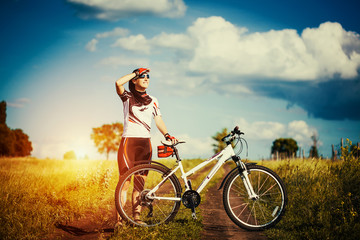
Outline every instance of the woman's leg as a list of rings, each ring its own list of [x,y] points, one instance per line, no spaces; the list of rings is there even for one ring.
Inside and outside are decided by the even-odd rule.
[[[130,160],[126,159],[126,147],[128,140],[127,138],[122,138],[119,148],[117,157],[118,163],[119,175],[119,179],[120,181],[120,177],[129,169],[129,161]],[[122,206],[125,206],[127,198],[127,196],[126,194],[128,189],[130,185],[130,180],[131,179],[127,180],[123,188],[121,194],[121,198],[120,196]],[[118,212],[116,210],[116,220],[118,223],[121,222],[121,218]]]
[[[141,193],[144,189],[145,182],[147,177],[147,171],[146,173],[139,175],[135,176],[134,179],[134,189],[132,194],[133,214],[134,220],[141,220],[140,215],[142,210],[141,201]],[[151,162],[152,152],[151,142],[150,138],[144,138],[142,139],[138,139],[137,142],[136,154],[134,166],[138,165],[137,161],[141,161],[142,163],[147,160],[147,164]]]
[[[146,180],[146,176],[138,175],[134,177],[134,189],[132,194],[132,198],[133,214],[135,220],[140,219],[140,218],[141,208],[142,210],[140,195],[141,193],[144,189],[144,185]]]

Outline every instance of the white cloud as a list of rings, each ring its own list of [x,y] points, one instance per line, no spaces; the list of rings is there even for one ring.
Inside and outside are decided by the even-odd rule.
[[[139,35],[132,35],[128,37],[122,38],[120,38],[111,46],[116,47],[121,47],[127,50],[133,51],[136,52],[141,52],[147,54],[151,53],[150,52],[150,46],[148,40],[141,34],[137,34]]]
[[[312,80],[320,78],[330,78],[339,73],[343,78],[349,78],[357,75],[357,70],[360,66],[359,57],[359,49],[354,48],[359,44],[360,40],[357,34],[344,31],[340,24],[328,22],[321,24],[319,28],[305,29],[300,37],[295,30],[287,29],[277,31],[273,30],[266,32],[246,33],[244,29],[237,27],[220,17],[213,17],[209,18],[198,18],[188,30],[189,34],[198,41],[194,51],[194,56],[191,60],[189,65],[193,71],[204,72],[212,71],[219,74],[230,73],[240,76],[248,76],[252,77],[261,76],[268,78],[279,78],[289,80]],[[343,49],[343,44],[345,40],[351,52],[351,57],[348,56]]]
[[[292,136],[295,140],[302,142],[307,142],[311,141],[311,136],[315,134],[317,135],[317,131],[314,127],[308,126],[306,122],[301,120],[299,121],[293,121],[288,124],[288,130],[287,134],[288,136]]]
[[[97,39],[93,39],[89,42],[88,42],[85,48],[89,51],[91,52],[95,52],[97,48],[96,47],[98,43],[98,40]]]
[[[97,44],[99,43],[99,39],[102,39],[107,38],[120,36],[124,37],[129,34],[129,30],[124,28],[117,27],[110,31],[104,32],[96,34],[96,37],[89,41],[85,47],[87,51],[94,52],[97,50]]]
[[[68,2],[73,4],[78,10],[78,14],[80,17],[85,19],[94,18],[102,20],[115,21],[124,18],[133,16],[144,15],[153,15],[163,17],[171,18],[175,18],[184,16],[187,8],[183,0],[154,0],[150,1],[146,0],[136,0],[138,1],[127,0],[67,0]]]
[[[352,78],[358,75],[357,69],[359,68],[360,62],[360,51],[359,47],[360,41],[358,34],[351,32],[346,32],[339,23],[326,22],[320,25],[319,28],[308,28],[303,31],[302,38],[306,46],[308,52],[313,55],[317,63],[317,67],[318,75],[325,77],[331,77],[338,72],[342,78]],[[343,49],[347,45],[349,51],[348,53]]]
[[[284,124],[276,122],[268,122],[260,121],[249,123],[243,118],[241,118],[235,121],[235,125],[239,126],[240,130],[241,130],[246,133],[247,138],[251,139],[268,140],[272,140],[280,137],[284,135],[286,131],[286,127]]]
[[[189,36],[185,34],[168,34],[164,32],[160,34],[151,39],[151,41],[152,45],[161,47],[179,49],[184,50],[188,50],[193,48],[194,43],[193,39]]]
[[[222,84],[218,86],[218,90],[223,92],[228,95],[241,94],[252,94],[252,90],[251,90],[245,86],[238,83],[232,83],[228,84]]]
[[[124,28],[117,27],[115,28],[111,31],[100,33],[96,34],[96,38],[105,38],[119,36],[123,36],[123,37],[129,34],[129,30]]]
[[[102,59],[99,63],[99,65],[109,66],[115,68],[117,68],[121,66],[149,66],[149,62],[147,59],[143,58],[136,58],[123,55],[121,56],[113,56],[106,58]]]
[[[186,96],[196,93],[213,92],[239,96],[255,94],[267,94],[266,90],[262,89],[259,80],[268,81],[272,84],[274,80],[288,82],[294,82],[303,81],[305,85],[312,81],[316,83],[329,81],[333,78],[351,79],[358,76],[358,72],[360,68],[360,39],[359,34],[349,31],[345,31],[339,23],[326,22],[315,28],[307,28],[300,34],[294,29],[272,30],[265,32],[251,32],[246,28],[232,24],[221,17],[197,18],[185,31],[178,33],[162,32],[148,38],[145,34],[132,35],[125,29],[115,29],[109,32],[99,33],[97,37],[120,36],[111,46],[125,50],[122,56],[114,56],[102,60],[100,64],[114,67],[121,66],[146,66],[152,68],[152,76],[157,82],[160,89],[166,92],[171,88],[171,94]],[[305,104],[305,110],[310,110]],[[132,57],[125,56],[125,52]],[[275,90],[269,88],[270,92]]]
[[[267,121],[258,121],[249,123],[243,118],[235,120],[235,125],[239,126],[240,130],[244,132],[247,139],[258,140],[266,140],[270,143],[278,138],[292,138],[296,140],[299,146],[310,146],[311,142],[311,137],[314,133],[317,134],[317,130],[313,127],[308,125],[305,121],[301,120],[296,120],[292,121],[287,124],[277,122]]]
[[[303,80],[308,81],[322,79],[328,79],[338,75],[345,79],[358,76],[358,70],[360,66],[360,39],[358,34],[345,31],[340,24],[329,22],[323,23],[317,28],[306,28],[300,36],[295,29],[271,30],[267,32],[257,32],[251,33],[245,28],[237,26],[220,17],[210,17],[208,18],[199,18],[182,34],[161,33],[148,40],[144,35],[135,35],[120,39],[113,45],[132,51],[150,53],[153,48],[164,48],[169,55],[171,50],[182,51],[184,54],[177,54],[173,61],[174,64],[186,62],[183,71],[206,75],[215,75],[222,77],[232,78],[237,77],[239,81],[261,77],[263,79],[281,79],[285,81]],[[160,50],[154,53],[161,53]]]
[[[7,106],[17,108],[23,108],[25,105],[26,104],[30,102],[30,99],[26,98],[20,98],[13,101],[8,102],[10,101],[5,102],[7,103]]]

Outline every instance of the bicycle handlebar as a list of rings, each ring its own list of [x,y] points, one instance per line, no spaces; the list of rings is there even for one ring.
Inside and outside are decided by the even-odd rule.
[[[240,131],[238,126],[237,125],[234,129],[234,130],[231,131],[230,134],[229,134],[221,139],[221,141],[226,141],[224,140],[228,138],[231,137],[230,141],[232,141],[236,136],[237,135],[245,135],[243,134],[245,133]]]
[[[221,141],[225,142],[223,141],[228,138],[231,137],[230,141],[226,141],[226,142],[230,142],[237,136],[235,135],[241,136],[239,135],[244,135],[245,133],[240,131],[238,126],[237,126],[230,132],[231,133],[221,139]],[[174,144],[173,145],[171,141],[161,141],[162,144],[169,147],[174,147],[179,144],[184,143],[186,142],[184,141],[178,141],[178,142]]]

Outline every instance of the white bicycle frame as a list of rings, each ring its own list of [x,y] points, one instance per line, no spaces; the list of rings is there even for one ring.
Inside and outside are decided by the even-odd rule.
[[[156,192],[164,182],[178,170],[180,169],[181,173],[181,178],[183,179],[186,189],[185,191],[190,189],[190,187],[187,178],[188,177],[196,172],[214,160],[219,160],[216,164],[195,191],[199,193],[201,192],[224,163],[233,157],[235,154],[231,144],[229,144],[226,148],[221,151],[193,168],[187,172],[185,172],[183,167],[181,161],[178,161],[178,166],[173,169],[160,183],[147,193],[147,199],[167,200],[176,201],[181,201],[181,197],[160,197],[156,196]],[[253,189],[248,177],[248,172],[243,170],[242,178],[246,189],[250,198],[258,198]]]

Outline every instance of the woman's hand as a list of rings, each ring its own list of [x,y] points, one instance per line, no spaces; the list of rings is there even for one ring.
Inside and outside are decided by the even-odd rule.
[[[179,141],[174,137],[172,136],[168,133],[167,132],[164,136],[167,141],[171,141],[173,143],[171,144],[175,144]]]
[[[136,69],[132,72],[136,74],[136,78],[137,78],[143,74],[146,73],[150,72],[150,69],[148,68],[140,68]]]

